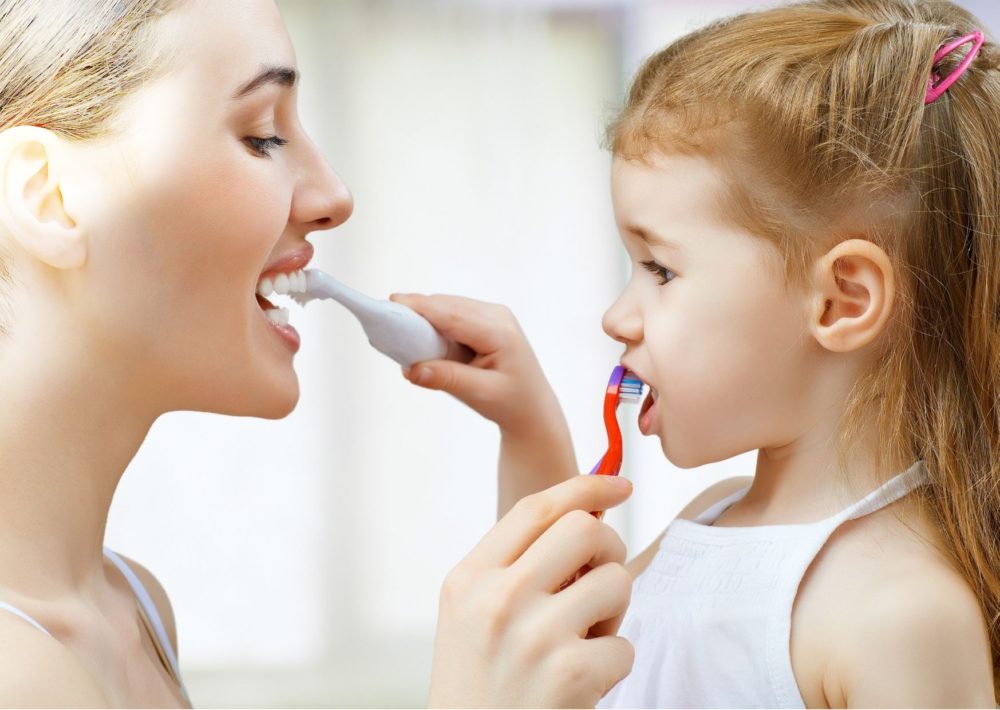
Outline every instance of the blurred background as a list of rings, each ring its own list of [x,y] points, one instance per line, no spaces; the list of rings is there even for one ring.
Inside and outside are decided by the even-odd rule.
[[[299,103],[303,124],[356,196],[355,216],[335,231],[312,234],[317,266],[375,297],[397,292],[453,293],[506,304],[517,314],[565,408],[581,469],[587,471],[605,450],[601,410],[606,379],[623,350],[601,331],[601,316],[624,285],[630,271],[614,226],[608,190],[610,157],[600,146],[603,132],[640,60],[672,40],[716,17],[773,4],[715,0],[277,0],[296,49],[302,76]],[[412,387],[392,361],[370,349],[358,322],[338,305],[325,301],[291,315],[304,340],[296,365],[303,393],[296,411],[281,422],[177,412],[160,419],[121,483],[109,522],[106,544],[153,569],[171,596],[178,627],[181,666],[194,703],[200,707],[414,707],[426,704],[439,585],[447,573],[495,522],[497,437],[496,429],[449,396]],[[623,473],[636,483],[632,500],[607,518],[637,555],[692,496],[722,477],[753,474],[754,453],[694,470],[678,470],[663,458],[656,440],[638,437],[635,406],[621,414],[627,439]],[[962,2],[992,29],[1000,25],[1000,5],[990,0]]]

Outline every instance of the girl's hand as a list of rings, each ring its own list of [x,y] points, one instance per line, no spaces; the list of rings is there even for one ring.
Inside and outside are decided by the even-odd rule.
[[[425,388],[446,391],[498,425],[501,433],[498,473],[497,518],[501,517],[521,498],[577,476],[578,468],[568,426],[559,403],[515,317],[506,307],[456,296],[395,295],[390,299],[408,306],[423,316],[446,337],[471,349],[475,355],[466,363],[443,359],[417,364],[406,374],[409,380]]]
[[[618,505],[632,493],[629,481],[612,476],[577,476],[570,480],[521,500],[448,575],[442,588],[429,703],[434,707],[591,707],[631,669],[634,653],[630,642],[615,635],[630,598],[631,578],[623,566],[626,548],[615,532],[588,512]],[[585,574],[562,591],[562,584],[583,569]]]
[[[389,299],[411,308],[425,318],[446,337],[470,348],[474,355],[468,364],[444,359],[417,364],[404,373],[411,382],[425,388],[448,392],[500,427],[502,433],[519,437],[557,428],[565,421],[559,404],[516,318],[507,307],[457,296],[440,295],[394,294]]]

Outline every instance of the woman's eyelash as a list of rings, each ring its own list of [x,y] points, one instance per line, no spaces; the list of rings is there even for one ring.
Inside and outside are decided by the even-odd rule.
[[[660,285],[665,285],[677,275],[670,270],[660,265],[654,261],[644,261],[640,263],[646,270],[660,277]]]
[[[250,146],[253,151],[262,157],[270,157],[272,148],[283,146],[287,144],[287,140],[277,136],[265,137],[265,138],[250,136],[244,139]]]

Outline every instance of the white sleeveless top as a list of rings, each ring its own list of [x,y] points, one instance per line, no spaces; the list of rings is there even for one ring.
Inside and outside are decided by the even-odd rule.
[[[633,670],[602,699],[597,707],[664,708],[805,708],[794,676],[790,656],[791,612],[798,588],[806,570],[837,526],[888,505],[929,480],[925,466],[919,462],[835,516],[814,523],[741,527],[712,527],[714,520],[749,491],[749,486],[715,503],[694,520],[675,519],[669,526],[649,567],[634,580],[631,604],[618,632],[635,646]]]

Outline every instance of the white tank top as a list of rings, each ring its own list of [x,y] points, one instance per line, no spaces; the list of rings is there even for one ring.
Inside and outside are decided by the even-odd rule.
[[[926,469],[920,461],[838,514],[815,523],[740,527],[712,527],[714,520],[749,491],[749,486],[715,503],[694,520],[675,519],[667,529],[648,568],[634,580],[631,603],[618,632],[633,644],[635,653],[634,669],[599,702],[598,707],[663,708],[805,708],[794,676],[790,656],[791,612],[802,576],[838,525],[885,507],[928,480]]]

